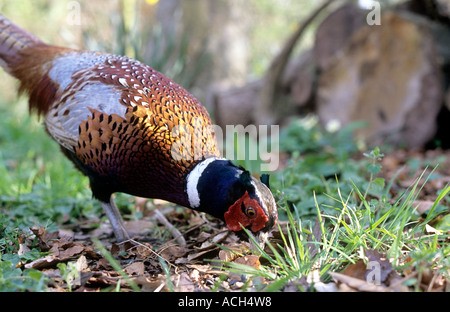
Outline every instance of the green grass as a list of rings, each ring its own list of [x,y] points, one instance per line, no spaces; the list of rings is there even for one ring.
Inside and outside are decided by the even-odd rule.
[[[393,181],[386,181],[377,175],[381,168],[380,161],[384,156],[378,147],[358,158],[352,157],[359,152],[351,133],[355,125],[334,133],[324,131],[314,120],[304,119],[296,122],[285,130],[281,140],[284,144],[283,149],[293,155],[286,167],[275,174],[274,189],[277,195],[281,220],[287,221],[287,230],[278,229],[282,238],[263,249],[259,248],[257,252],[261,257],[263,265],[259,269],[232,262],[224,263],[230,271],[255,277],[263,277],[269,282],[259,286],[259,290],[270,291],[279,290],[289,282],[299,280],[317,273],[321,281],[327,282],[331,280],[327,272],[338,272],[361,259],[367,261],[364,255],[366,250],[372,249],[386,254],[394,269],[401,275],[407,269],[420,272],[424,267],[437,271],[448,278],[450,274],[449,258],[450,250],[448,227],[444,221],[436,225],[441,233],[427,233],[426,226],[439,215],[448,218],[447,200],[450,189],[449,184],[437,194],[433,205],[425,217],[417,215],[415,202],[418,198],[423,187],[434,176],[434,169],[427,176],[424,170],[419,179],[395,198],[391,198],[390,191]],[[410,278],[405,282],[415,290],[419,290],[418,278]],[[312,289],[300,289],[304,291]]]
[[[58,221],[60,217],[72,214],[76,217],[83,214],[89,214],[93,209],[92,204],[89,205],[91,195],[87,179],[78,173],[70,162],[61,153],[57,144],[46,134],[42,123],[37,120],[36,116],[29,117],[25,102],[20,102],[21,113],[13,114],[7,109],[5,104],[0,104],[0,112],[3,121],[0,133],[0,207],[3,215],[7,215],[12,221],[17,220],[30,226],[30,218],[40,222]]]
[[[316,271],[321,281],[330,282],[329,272],[339,272],[349,264],[353,264],[361,259],[366,260],[364,256],[366,250],[375,250],[386,253],[395,270],[401,273],[406,269],[419,271],[426,267],[436,270],[448,278],[449,274],[449,264],[450,246],[448,242],[449,234],[428,234],[425,230],[426,221],[420,221],[415,211],[414,201],[417,196],[419,181],[418,181],[392,205],[380,205],[375,207],[367,202],[365,197],[362,197],[363,208],[348,204],[350,198],[344,198],[340,192],[333,197],[334,204],[327,207],[333,209],[338,213],[331,215],[323,214],[316,200],[316,223],[312,226],[306,226],[298,214],[292,213],[287,204],[279,206],[286,211],[288,218],[287,229],[283,232],[280,227],[281,240],[277,244],[269,243],[266,249],[259,248],[257,252],[261,257],[263,264],[259,269],[236,263],[228,262],[224,263],[230,271],[255,277],[264,277],[268,282],[258,288],[263,291],[278,291],[289,282],[312,276]],[[362,196],[362,192],[355,185],[354,192]],[[443,196],[450,191],[450,185],[442,191]],[[437,197],[435,207],[442,200],[442,196]],[[418,284],[413,284],[415,290],[419,290]],[[298,285],[300,291],[305,291],[314,289],[303,289]],[[430,218],[437,215],[430,211]],[[408,256],[410,260],[406,262]]]

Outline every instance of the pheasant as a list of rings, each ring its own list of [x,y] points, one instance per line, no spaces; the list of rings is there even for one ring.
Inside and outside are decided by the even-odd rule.
[[[47,44],[0,15],[0,65],[11,75],[20,81],[19,92],[29,94],[29,110],[44,116],[44,122],[47,132],[60,146],[62,151],[89,180],[93,197],[99,201],[110,222],[117,241],[129,240],[130,236],[113,198],[113,193],[120,192],[142,197],[162,199],[188,208],[207,213],[224,221],[229,231],[241,231],[244,227],[263,238],[277,222],[277,207],[269,186],[267,175],[259,181],[246,170],[220,157],[209,114],[194,96],[161,73],[138,61],[128,57],[99,52],[77,50]]]

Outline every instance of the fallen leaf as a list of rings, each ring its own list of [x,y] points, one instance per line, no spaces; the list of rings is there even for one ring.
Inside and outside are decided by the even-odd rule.
[[[188,249],[181,246],[176,245],[172,245],[167,247],[163,247],[161,251],[158,252],[161,257],[167,261],[171,262],[174,261],[179,258],[183,257],[188,251]]]
[[[53,245],[54,239],[55,241],[58,237],[58,232],[47,232],[45,228],[43,228],[31,227],[30,229],[36,237],[38,240],[40,249],[43,251],[48,251]]]
[[[54,257],[52,255],[37,259],[31,262],[24,265],[25,268],[28,269],[34,269],[38,270],[40,269],[52,267],[61,262],[61,260]]]
[[[386,287],[382,286],[374,285],[376,284],[366,282],[366,281],[343,274],[335,272],[329,272],[329,273],[333,278],[336,282],[341,283],[355,290],[361,291],[364,292],[384,292],[386,291]],[[348,291],[348,289],[340,287],[338,288],[342,291]]]
[[[87,270],[88,268],[87,260],[85,256],[83,255],[81,255],[78,259],[76,263],[76,268],[78,272],[81,272]]]
[[[196,242],[198,243],[202,243],[209,239],[211,236],[211,234],[203,231],[196,237]]]
[[[96,271],[103,270],[109,270],[113,269],[109,261],[105,258],[100,258],[96,263],[94,268]]]
[[[182,292],[193,292],[195,289],[195,285],[192,281],[187,273],[183,272],[176,278],[175,277],[174,285],[177,289],[177,291]]]
[[[53,256],[58,258],[62,261],[68,260],[72,257],[76,255],[81,253],[84,249],[84,246],[80,244],[76,244],[66,249],[59,252],[59,254],[56,254],[56,252]]]
[[[379,273],[379,282],[381,283],[385,282],[388,276],[393,270],[392,265],[385,254],[383,254],[375,250],[368,249],[364,252],[369,261],[367,267],[372,269],[366,273],[368,274],[372,273],[371,276],[375,276],[375,280]]]
[[[186,266],[189,268],[193,269],[193,272],[197,271],[198,272],[208,274],[220,274],[224,272],[217,269],[213,269],[211,265],[209,264],[187,264]]]
[[[236,243],[233,243],[235,242],[224,245],[224,249],[221,249],[219,253],[219,259],[223,261],[232,261],[250,249],[250,245],[246,242]]]
[[[366,263],[362,260],[358,260],[355,264],[350,264],[341,272],[340,273],[351,277],[356,278],[363,280],[365,280],[366,275],[367,271],[367,267]]]
[[[126,258],[145,259],[155,256],[154,255],[157,253],[153,250],[153,246],[147,243],[140,243],[137,245],[133,244],[127,248],[127,254],[122,257]]]
[[[249,266],[259,269],[260,265],[259,256],[255,255],[245,255],[247,256],[240,257],[234,260],[233,262],[246,265]]]
[[[58,251],[52,254],[35,260],[29,263],[25,264],[25,268],[30,269],[40,269],[52,267],[58,263],[67,261],[72,259],[75,255],[79,254],[84,251],[84,246],[78,243],[64,250]]]
[[[343,291],[349,291],[353,290],[364,291],[390,291],[394,290],[388,287],[392,282],[397,281],[395,272],[393,270],[392,265],[386,257],[386,255],[375,250],[365,250],[365,255],[368,260],[367,264],[362,258],[355,263],[348,265],[341,273],[331,272],[336,281],[340,283],[339,289]]]
[[[253,255],[247,255],[245,256],[239,257],[232,261],[235,263],[245,265],[259,269],[260,265],[259,256]],[[238,284],[236,286],[234,283],[238,282],[242,282],[246,279],[245,278],[242,274],[233,272],[230,272],[228,276],[228,277],[233,283],[234,288],[239,288],[243,285]],[[231,286],[231,281],[230,284]]]
[[[145,266],[143,262],[135,262],[131,264],[124,268],[124,271],[129,275],[143,275],[145,271]]]
[[[132,221],[126,221],[125,223],[125,227],[129,233],[133,233],[135,235],[139,235],[144,234],[148,232],[153,228],[154,228],[154,223],[149,221],[143,220],[134,220]]]
[[[425,231],[429,234],[433,234],[442,235],[442,232],[433,227],[428,224],[425,224]]]
[[[229,231],[223,231],[225,232],[220,232],[201,244],[201,245],[198,249],[198,251],[207,250],[205,249],[215,248],[217,244],[218,244],[224,240],[227,236],[229,233]]]
[[[161,291],[161,286],[164,287],[165,285],[165,280],[163,276],[161,275],[156,276],[158,277],[153,277],[141,275],[139,276],[134,276],[130,279],[140,287],[143,292],[150,292]]]
[[[31,250],[25,243],[24,240],[19,240],[19,249],[17,253],[20,256],[22,256]]]
[[[427,268],[421,272],[420,288],[424,291],[444,291],[447,280],[445,277],[436,270],[434,270]]]
[[[194,261],[202,260],[209,257],[207,255],[213,254],[211,253],[219,249],[219,247],[214,247],[216,248],[209,249],[196,253],[189,253],[187,257],[188,264]]]

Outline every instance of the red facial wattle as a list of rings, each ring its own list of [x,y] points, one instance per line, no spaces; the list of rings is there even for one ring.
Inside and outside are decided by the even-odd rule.
[[[269,219],[257,201],[251,198],[246,190],[246,193],[234,203],[224,215],[226,224],[228,229],[232,231],[239,231],[243,227],[247,228],[249,225],[252,232],[256,232],[264,228]],[[254,216],[250,217],[243,211],[242,206],[244,206],[244,210],[249,207],[253,208],[254,212]]]

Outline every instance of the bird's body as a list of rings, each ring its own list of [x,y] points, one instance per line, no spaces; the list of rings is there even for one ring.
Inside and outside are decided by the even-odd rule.
[[[0,16],[0,57],[3,68],[20,81],[20,91],[29,94],[30,109],[44,116],[47,132],[58,142],[66,156],[89,178],[94,197],[100,201],[112,225],[117,239],[122,240],[129,238],[111,195],[117,191],[143,197],[163,199],[190,208],[207,212],[226,221],[229,229],[239,230],[238,222],[256,232],[269,229],[276,221],[276,207],[270,190],[261,182],[249,176],[248,172],[226,160],[220,158],[209,114],[195,97],[167,77],[141,62],[127,57],[104,53],[76,50],[48,45]],[[258,214],[258,222],[245,222],[243,217],[227,221],[238,212],[231,213],[230,207],[237,204],[246,206],[249,202]]]

